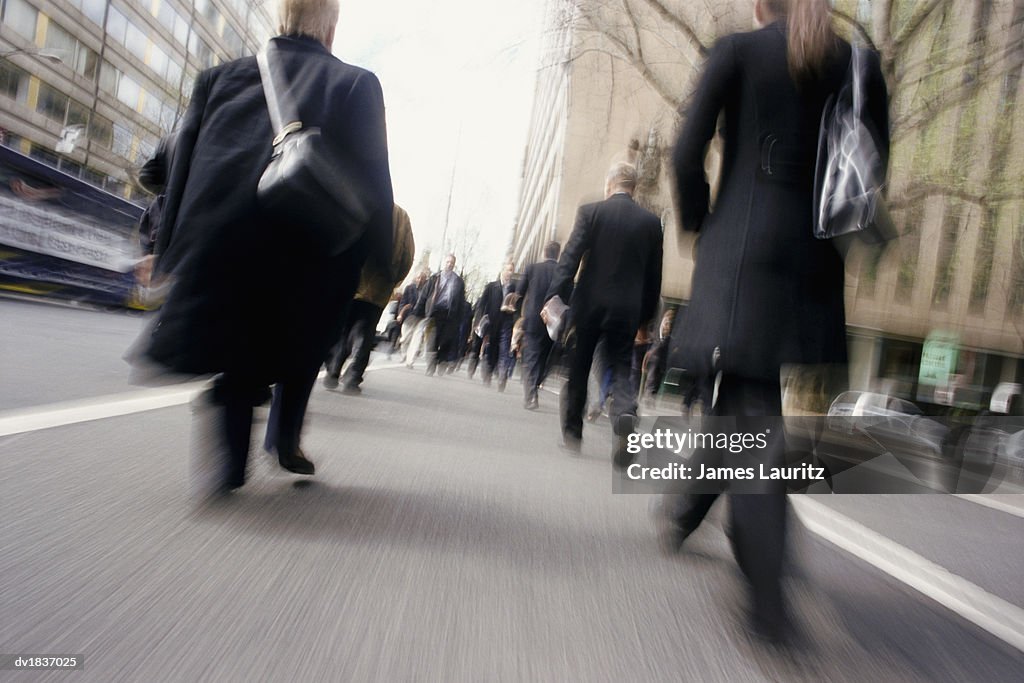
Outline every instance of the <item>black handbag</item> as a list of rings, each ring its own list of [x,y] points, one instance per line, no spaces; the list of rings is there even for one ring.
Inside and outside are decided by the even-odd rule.
[[[879,135],[867,117],[864,104],[866,96],[864,81],[865,56],[862,49],[853,46],[847,80],[839,91],[827,100],[820,123],[813,201],[813,225],[815,238],[830,239],[855,233],[866,242],[877,243],[890,239],[897,234],[886,208],[884,194],[887,169]]]
[[[288,90],[277,55],[277,49],[272,40],[256,55],[271,122],[275,134],[271,159],[258,184],[257,203],[262,212],[277,222],[295,230],[294,238],[306,241],[319,254],[334,256],[346,250],[361,237],[376,207],[374,201],[375,193],[367,185],[365,170],[359,168],[350,155],[342,154],[317,127],[303,127],[296,103],[286,96]]]

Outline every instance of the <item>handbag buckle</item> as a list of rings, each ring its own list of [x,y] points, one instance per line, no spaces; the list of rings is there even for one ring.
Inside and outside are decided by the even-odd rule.
[[[281,143],[286,137],[288,135],[301,129],[302,125],[302,121],[292,121],[282,127],[281,131],[274,137],[272,144],[275,147]]]

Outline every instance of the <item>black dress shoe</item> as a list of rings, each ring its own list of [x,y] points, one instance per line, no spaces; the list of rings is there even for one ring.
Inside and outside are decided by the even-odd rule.
[[[323,378],[323,386],[328,389],[334,389],[338,387],[339,383],[339,378],[329,373]]]
[[[348,395],[361,395],[362,391],[360,386],[356,385],[345,384],[342,389],[341,393]]]
[[[535,396],[525,401],[524,406],[527,410],[535,411],[539,409],[539,405],[538,398]]]
[[[295,452],[289,456],[279,452],[278,456],[279,464],[286,470],[297,474],[308,475],[313,475],[315,472],[315,466],[311,461],[305,458],[304,454],[300,448],[296,448]]]
[[[582,438],[568,433],[563,433],[562,440],[560,445],[561,449],[575,456],[581,455],[582,445]]]
[[[662,552],[666,555],[674,555],[679,553],[684,542],[693,530],[687,531],[670,515],[663,501],[658,500],[652,507],[651,511],[655,525],[658,544]]]
[[[613,465],[617,470],[625,470],[634,461],[634,455],[629,452],[628,445],[628,435],[615,435],[612,455]]]

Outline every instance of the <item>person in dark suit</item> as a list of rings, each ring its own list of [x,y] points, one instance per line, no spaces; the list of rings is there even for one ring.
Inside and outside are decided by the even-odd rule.
[[[462,306],[465,299],[465,288],[463,278],[454,271],[456,260],[455,254],[449,253],[444,260],[442,270],[431,277],[421,292],[417,308],[423,310],[423,316],[433,323],[434,331],[433,339],[428,346],[426,375],[434,375],[440,365],[440,375],[446,374],[450,363],[454,362],[458,341],[458,333],[462,317]]]
[[[368,258],[388,269],[392,250],[392,189],[388,159],[383,98],[378,78],[366,70],[343,63],[330,53],[339,12],[338,1],[280,0],[280,36],[273,38],[278,66],[305,127],[318,127],[331,151],[359,171],[371,210],[366,223],[339,227],[339,235],[351,231],[362,235],[350,248],[317,249],[302,224],[302,206],[296,206],[293,220],[272,219],[259,209],[256,187],[271,157],[273,132],[256,57],[246,57],[200,72],[178,135],[166,191],[163,224],[157,238],[156,269],[174,279],[173,287],[155,325],[145,334],[142,356],[175,373],[216,375],[215,386],[203,402],[213,422],[214,446],[226,461],[221,479],[222,489],[244,485],[254,406],[265,402],[271,383],[276,389],[265,442],[287,471],[312,475],[315,466],[301,452],[299,441],[308,398],[320,367],[355,291],[362,265]]]
[[[514,265],[508,262],[503,267],[498,279],[487,284],[476,304],[474,317],[479,319],[486,314],[488,321],[484,357],[483,381],[485,385],[490,385],[492,376],[497,374],[498,391],[504,391],[512,367],[511,350],[511,335],[513,324],[513,314],[503,309],[507,296],[516,292],[512,280]]]
[[[841,87],[849,68],[851,47],[833,33],[827,0],[757,0],[754,13],[764,28],[721,38],[711,50],[673,153],[682,229],[700,232],[690,305],[681,319],[680,352],[684,367],[704,386],[707,398],[717,396],[712,415],[734,417],[737,432],[758,433],[771,430],[767,448],[720,455],[727,464],[759,462],[770,468],[785,459],[781,411],[780,369],[786,364],[839,365],[847,361],[844,307],[844,266],[835,246],[812,236],[812,199],[819,124],[826,99]],[[730,492],[764,495],[731,495],[731,534],[738,562],[752,586],[754,631],[772,639],[785,637],[786,623],[781,583],[786,523],[785,487],[781,482],[755,481],[730,484]],[[677,549],[702,519],[716,496],[689,495],[666,499],[661,537],[666,549]],[[887,94],[877,55],[871,54],[867,82],[867,112],[888,142]],[[723,121],[721,182],[713,211],[703,158],[721,115]]]
[[[539,406],[538,390],[544,378],[548,360],[553,343],[540,316],[540,312],[546,301],[545,297],[554,276],[560,251],[560,244],[554,240],[545,245],[543,252],[544,260],[527,266],[524,274],[517,287],[517,293],[520,298],[522,309],[522,322],[524,341],[522,350],[523,368],[524,407],[529,410],[537,410]]]
[[[610,415],[616,440],[612,457],[617,467],[628,465],[627,438],[635,429],[636,395],[631,389],[630,376],[633,341],[639,329],[646,328],[657,311],[661,288],[663,249],[662,223],[658,216],[637,205],[632,198],[637,179],[635,166],[625,163],[614,164],[606,177],[605,200],[581,206],[577,214],[575,224],[545,297],[546,301],[557,295],[564,301],[569,299],[576,330],[576,346],[570,365],[569,378],[561,396],[561,425],[564,448],[574,452],[580,451],[588,380],[595,348],[602,337],[605,341],[607,361],[613,370],[612,407]],[[573,289],[573,279],[579,269],[578,281]]]
[[[355,356],[345,372],[342,393],[353,395],[360,394],[366,368],[376,341],[376,327],[395,288],[406,276],[411,268],[415,250],[414,238],[408,213],[398,205],[394,204],[393,220],[394,224],[393,245],[394,252],[388,269],[384,272],[371,261],[365,264],[362,271],[359,285],[343,325],[340,338],[331,351],[326,363],[327,373],[323,381],[324,387],[330,389],[338,387],[342,368],[351,355]]]

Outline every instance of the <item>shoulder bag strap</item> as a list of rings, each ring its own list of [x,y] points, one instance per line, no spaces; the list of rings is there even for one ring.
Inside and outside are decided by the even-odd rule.
[[[302,128],[302,124],[294,103],[286,97],[282,97],[283,90],[279,80],[274,78],[273,67],[278,61],[276,57],[277,50],[272,41],[268,42],[256,55],[268,110],[275,137],[273,142],[275,146],[281,142],[285,136]]]

